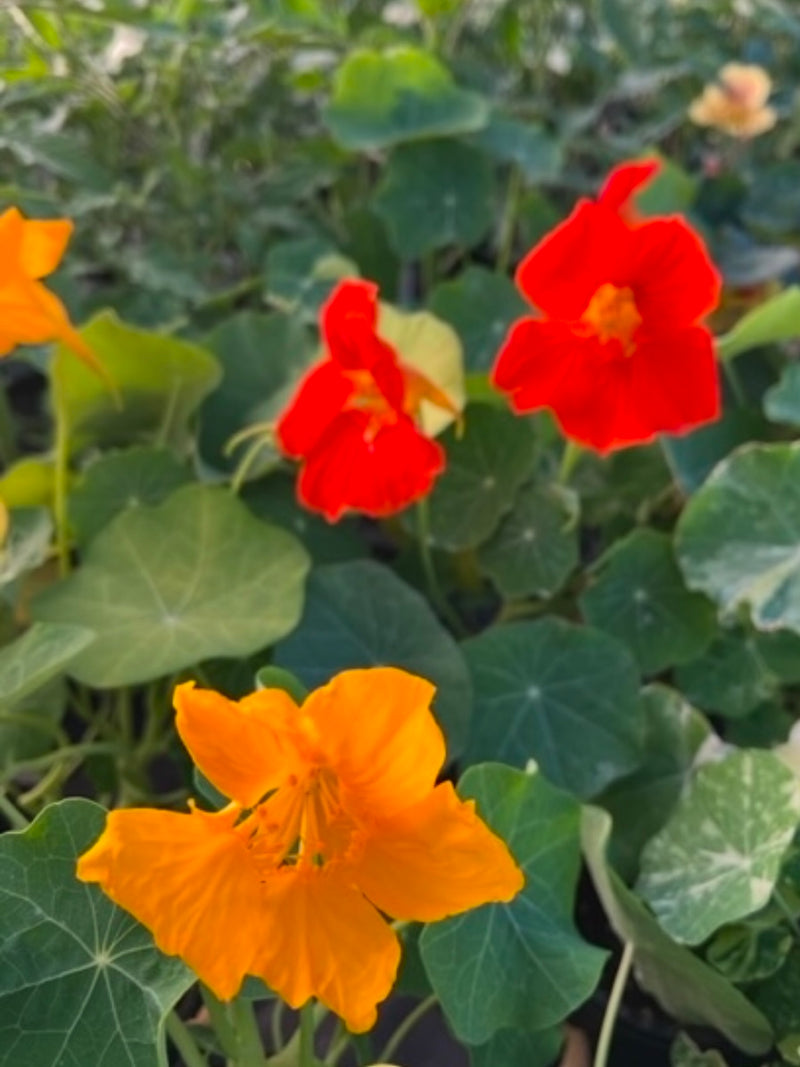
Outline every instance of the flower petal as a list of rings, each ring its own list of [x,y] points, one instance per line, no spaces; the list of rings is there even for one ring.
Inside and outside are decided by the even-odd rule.
[[[355,808],[368,818],[385,817],[413,805],[430,793],[445,759],[444,737],[429,708],[436,688],[425,679],[393,667],[376,667],[367,669],[343,671],[308,697],[302,708],[302,716],[308,719],[326,763],[335,771],[350,810]]]
[[[436,476],[444,469],[445,457],[440,446],[419,432],[410,417],[400,416],[375,427],[373,417],[366,411],[353,409],[341,413],[329,426],[317,443],[301,473],[297,487],[300,501],[311,509],[320,511],[333,522],[349,509],[375,517],[392,514],[428,493]]]
[[[252,807],[269,791],[276,788],[298,767],[298,755],[290,741],[292,725],[298,714],[298,707],[287,693],[279,689],[257,691],[237,703],[212,690],[196,689],[192,681],[176,687],[173,699],[176,712],[176,727],[194,762],[211,783],[226,796],[247,809]]]
[[[474,803],[461,801],[450,782],[441,785],[414,807],[380,824],[366,839],[359,857],[347,865],[347,871],[369,899],[381,910],[398,919],[430,922],[454,915],[489,902],[508,902],[523,888],[525,878],[504,842],[492,832],[476,813]]]
[[[331,360],[326,360],[311,369],[301,381],[293,398],[276,425],[275,432],[279,445],[285,454],[294,457],[305,457],[316,445],[334,419],[340,414],[348,400],[355,391],[354,381],[344,374],[340,366]]]
[[[84,882],[97,882],[111,899],[150,929],[159,948],[168,955],[179,955],[216,994],[225,1000],[235,995],[245,974],[251,971],[257,947],[267,939],[260,877],[241,838],[232,829],[235,813],[206,814],[195,810],[190,814],[143,809],[112,810],[100,839],[78,860],[77,875]]]
[[[631,211],[630,201],[636,192],[659,172],[661,165],[658,159],[652,158],[644,160],[624,163],[612,169],[603,185],[596,201],[607,208],[620,213],[625,217],[630,215]]]
[[[322,307],[320,315],[321,332],[329,355],[339,365],[348,369],[362,369],[369,364],[364,359],[364,346],[369,347],[369,341],[375,334],[378,311],[378,286],[374,283],[360,279],[346,279],[338,284]]]
[[[20,259],[23,272],[30,278],[39,279],[55,270],[60,262],[73,231],[73,223],[65,218],[55,220],[24,220],[22,234],[21,255]]]
[[[399,942],[393,931],[363,896],[325,868],[297,868],[285,867],[268,879],[264,886],[270,918],[270,935],[259,947],[253,973],[260,977],[293,1008],[299,1008],[312,997],[316,997],[343,1019],[352,1032],[362,1032],[371,1028],[376,1020],[377,1006],[390,992],[400,960]]]
[[[528,299],[545,314],[554,319],[578,321],[597,289],[608,282],[621,287],[628,284],[627,273],[630,246],[635,231],[625,224],[617,213],[587,200],[579,202],[570,216],[547,235],[521,262],[516,274],[517,285]]]
[[[680,433],[717,419],[721,412],[719,375],[712,335],[703,327],[691,327],[639,343],[630,363],[632,374],[630,404],[639,411],[646,413],[654,432]]]
[[[673,332],[684,326],[691,326],[717,306],[721,289],[721,279],[701,238],[680,217],[650,220],[637,227],[630,251],[631,257],[628,275],[638,310],[643,318],[643,332]]]

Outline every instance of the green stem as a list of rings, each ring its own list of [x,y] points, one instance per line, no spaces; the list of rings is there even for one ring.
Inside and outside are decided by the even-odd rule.
[[[607,1067],[611,1043],[622,998],[633,960],[634,948],[632,942],[626,942],[623,951],[607,1003],[595,1053],[593,1067]]]
[[[54,391],[55,403],[55,437],[53,507],[54,520],[56,529],[56,547],[61,577],[68,575],[70,568],[70,551],[67,508],[68,504],[69,454],[69,424],[65,405],[58,388]]]
[[[388,1063],[391,1057],[398,1049],[403,1041],[424,1014],[437,1004],[437,996],[431,995],[420,1002],[404,1019],[396,1029],[379,1054],[377,1059],[381,1063]]]
[[[496,269],[498,273],[506,274],[512,261],[516,226],[516,220],[519,198],[523,188],[522,175],[518,166],[512,165],[510,173],[503,212],[498,237],[498,248],[496,262]]]
[[[439,583],[432,557],[428,504],[427,499],[421,499],[416,506],[417,514],[418,540],[421,562],[428,587],[430,597],[434,605],[458,636],[465,636],[465,627],[445,596]]]
[[[190,1030],[174,1011],[167,1016],[166,1023],[166,1029],[170,1039],[179,1053],[186,1067],[208,1067],[208,1061],[198,1047]]]
[[[0,792],[0,811],[6,818],[12,830],[24,830],[29,826],[29,821],[22,812],[20,812],[4,793]]]
[[[233,1060],[236,1056],[238,1051],[237,1034],[229,1019],[228,1006],[217,998],[207,987],[201,984],[200,988],[202,997],[207,1010],[212,1027],[226,1056]]]
[[[336,1067],[341,1057],[350,1044],[350,1035],[341,1022],[339,1021],[330,1041],[324,1061],[325,1067]]]
[[[316,1062],[314,1044],[316,1026],[314,1001],[310,1000],[300,1009],[299,1032],[299,1050],[298,1067],[315,1067]]]
[[[791,928],[795,937],[800,941],[800,926],[794,913],[781,892],[776,887],[773,894],[775,901]]]
[[[566,442],[557,476],[557,483],[561,485],[566,485],[575,467],[583,452],[582,448],[571,440],[567,440]]]
[[[236,1067],[265,1067],[266,1058],[253,1002],[240,996],[230,1004],[230,1017],[233,1028],[236,1034],[237,1046]]]
[[[61,763],[74,759],[83,759],[91,755],[119,754],[119,744],[110,742],[92,742],[75,744],[41,756],[19,761],[3,770],[3,779],[10,780],[22,771],[27,771],[47,769],[54,763]]]

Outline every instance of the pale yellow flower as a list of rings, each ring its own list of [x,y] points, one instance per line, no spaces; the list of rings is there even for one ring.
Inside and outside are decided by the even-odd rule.
[[[728,63],[720,70],[717,82],[706,86],[701,95],[691,103],[688,114],[691,120],[699,125],[714,127],[731,136],[743,139],[750,139],[772,128],[777,120],[777,112],[766,104],[772,88],[772,82],[766,71],[761,66],[736,63]]]

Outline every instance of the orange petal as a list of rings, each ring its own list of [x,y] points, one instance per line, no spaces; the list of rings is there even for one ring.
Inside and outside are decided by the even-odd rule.
[[[259,876],[241,837],[232,830],[236,811],[210,815],[196,810],[189,814],[143,809],[111,811],[101,838],[78,860],[77,875],[82,881],[98,883],[107,895],[150,929],[159,948],[167,954],[180,956],[222,1000],[234,996],[252,963],[258,945],[266,936],[262,889]]]
[[[60,262],[73,231],[73,224],[65,219],[39,221],[35,220],[24,220],[23,225],[21,251],[21,266],[23,271],[29,278],[38,279],[54,271]]]
[[[397,668],[377,667],[369,669],[344,671],[309,696],[302,708],[302,714],[325,760],[338,776],[343,799],[351,811],[355,809],[367,816],[388,815],[415,804],[431,791],[445,758],[445,746],[442,733],[429,708],[436,688],[426,680]]]
[[[298,717],[298,708],[287,693],[278,689],[269,689],[253,693],[240,702],[231,701],[213,690],[196,689],[192,681],[176,687],[173,700],[177,714],[176,727],[195,764],[216,788],[245,808],[253,807],[266,793],[280,785],[298,767],[298,756],[289,739],[292,722]]]
[[[473,802],[461,802],[450,783],[444,783],[415,807],[378,826],[363,844],[363,850],[348,865],[348,873],[372,902],[385,913],[401,920],[436,921],[490,902],[506,902],[512,899],[524,886],[524,876],[503,841],[492,832],[476,813]]]
[[[394,932],[362,895],[322,868],[300,870],[287,867],[276,873],[264,886],[270,912],[270,932],[263,944],[253,970],[293,1008],[299,1008],[312,997],[316,997],[343,1019],[351,1032],[362,1032],[371,1028],[376,1020],[377,1006],[390,992],[399,965],[400,951],[398,940]]]

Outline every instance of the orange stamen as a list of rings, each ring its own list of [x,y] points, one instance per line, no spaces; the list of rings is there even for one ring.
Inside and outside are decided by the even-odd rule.
[[[632,352],[634,336],[642,321],[631,289],[627,287],[618,287],[610,283],[605,283],[599,287],[592,297],[580,321],[603,343],[613,340],[619,341],[628,356]]]

